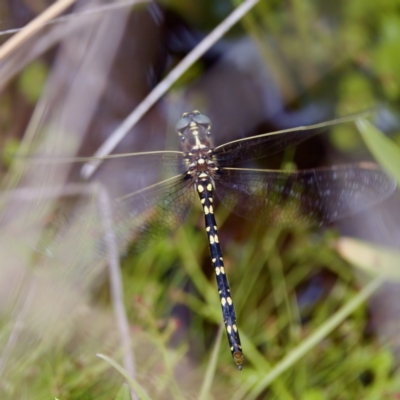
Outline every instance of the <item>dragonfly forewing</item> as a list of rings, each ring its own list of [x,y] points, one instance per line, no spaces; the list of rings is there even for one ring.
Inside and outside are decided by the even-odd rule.
[[[278,153],[290,146],[295,146],[327,130],[328,126],[336,125],[340,123],[353,122],[357,118],[370,114],[370,110],[362,113],[308,126],[303,126],[259,135],[240,139],[217,146],[214,150],[214,154],[218,162],[220,167],[230,167],[245,161],[258,159],[270,156]]]

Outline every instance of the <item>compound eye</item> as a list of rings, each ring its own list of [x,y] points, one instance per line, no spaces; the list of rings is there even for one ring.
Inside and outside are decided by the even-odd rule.
[[[193,116],[193,120],[199,124],[206,126],[210,125],[211,123],[211,121],[207,116],[200,114],[198,115]]]
[[[190,118],[184,117],[183,116],[177,123],[175,128],[177,132],[179,132],[187,128],[191,121]]]

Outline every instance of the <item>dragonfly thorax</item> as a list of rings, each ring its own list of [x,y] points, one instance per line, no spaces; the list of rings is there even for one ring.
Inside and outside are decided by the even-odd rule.
[[[211,179],[217,170],[216,163],[212,155],[211,126],[211,122],[209,118],[203,115],[198,111],[191,111],[183,114],[176,126],[176,130],[182,141],[182,149],[185,154],[185,158],[188,168],[187,174],[196,182]]]

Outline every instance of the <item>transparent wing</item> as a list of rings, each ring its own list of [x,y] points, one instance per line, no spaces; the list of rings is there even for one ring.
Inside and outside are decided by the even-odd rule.
[[[95,177],[106,185],[110,193],[116,198],[130,192],[134,192],[153,185],[166,179],[186,172],[186,167],[182,152],[163,152],[137,153],[120,158],[105,161],[98,170]]]
[[[277,153],[283,150],[289,146],[294,146],[324,131],[329,126],[341,123],[353,121],[357,118],[370,113],[368,112],[358,114],[314,125],[297,127],[296,128],[273,132],[233,141],[214,148],[214,154],[220,167],[229,167],[248,160],[263,158]]]
[[[120,253],[124,253],[129,245],[136,245],[140,248],[148,247],[152,240],[159,239],[179,227],[188,215],[190,211],[194,197],[194,192],[191,180],[185,179],[185,175],[179,175],[133,193],[122,200],[110,199],[112,222],[112,229]],[[39,253],[53,257],[60,257],[66,243],[74,243],[74,246],[67,246],[69,253],[65,255],[64,260],[72,256],[70,248],[74,248],[74,254],[78,254],[78,248],[82,248],[80,253],[84,254],[97,255],[93,259],[100,260],[106,257],[106,241],[105,223],[96,191],[88,200],[80,201],[76,204],[63,203],[51,217],[41,236],[40,242],[33,247]]]
[[[40,155],[32,157],[30,156],[19,156],[16,158],[21,158],[34,167],[40,168],[41,166],[47,169],[49,165],[54,166],[62,164],[86,163],[84,167],[104,162],[104,167],[113,166],[117,169],[119,165],[128,166],[130,174],[144,175],[150,171],[161,171],[164,173],[177,174],[185,172],[185,168],[184,153],[179,151],[153,151],[151,152],[127,153],[119,154],[115,154],[103,157],[69,157]],[[84,168],[82,168],[81,176],[85,177]]]
[[[51,164],[74,163],[94,163],[109,160],[125,158],[129,158],[130,161],[135,164],[140,165],[151,163],[160,162],[172,167],[176,166],[178,163],[183,161],[184,153],[180,151],[152,151],[150,152],[126,153],[116,154],[100,157],[71,157],[39,155],[33,156],[17,156],[17,157],[33,164]]]
[[[49,171],[58,171],[59,167],[62,172],[65,165],[72,164],[77,164],[72,171],[71,179],[80,179],[82,176],[80,163],[89,163],[85,165],[90,165],[99,161],[104,161],[98,170],[95,178],[105,184],[111,194],[115,197],[122,196],[124,193],[136,191],[175,175],[186,173],[186,167],[183,153],[176,151],[154,151],[148,152],[117,154],[101,158],[85,157],[72,157],[40,156],[32,158],[29,157],[25,159],[34,168],[45,173]]]
[[[221,174],[215,180],[217,194],[223,204],[234,213],[246,219],[258,221],[269,221],[286,224],[301,221],[309,224],[326,223],[351,215],[375,205],[390,196],[396,188],[396,181],[375,164],[371,163],[360,163],[333,167],[298,171],[281,171],[226,168],[221,169]]]
[[[116,202],[115,214],[115,223],[120,242],[138,242],[141,246],[146,244],[150,239],[157,239],[170,233],[182,224],[189,214],[195,195],[192,180],[186,179],[186,175],[181,174],[123,197],[123,198]]]
[[[141,173],[150,169],[154,169],[160,171],[176,173],[176,174],[184,172],[184,153],[179,151],[155,151],[151,152],[131,153],[109,155],[111,156],[74,159],[74,162],[86,162],[81,171],[82,176],[85,178],[90,177],[92,169],[94,171],[100,163],[109,160],[119,160],[127,158],[130,166],[132,170]]]

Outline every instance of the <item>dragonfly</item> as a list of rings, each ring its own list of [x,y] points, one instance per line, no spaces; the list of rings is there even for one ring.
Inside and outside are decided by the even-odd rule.
[[[248,220],[264,223],[295,223],[299,221],[308,224],[327,224],[369,208],[389,197],[396,189],[396,181],[375,163],[367,162],[295,171],[245,168],[242,163],[267,157],[282,151],[289,146],[294,146],[320,133],[326,126],[354,120],[353,116],[313,125],[268,133],[236,140],[214,147],[210,119],[196,110],[184,113],[176,125],[176,130],[181,142],[181,151],[160,151],[124,154],[118,154],[90,160],[95,163],[107,158],[130,157],[139,170],[137,177],[146,171],[158,169],[172,176],[118,198],[119,208],[124,211],[121,220],[131,228],[132,220],[136,227],[135,238],[153,239],[165,235],[180,226],[188,215],[197,196],[202,209],[211,261],[215,275],[224,324],[233,360],[239,370],[243,367],[244,357],[231,290],[226,273],[214,210],[216,198],[233,213]],[[74,161],[88,161],[85,157]]]

